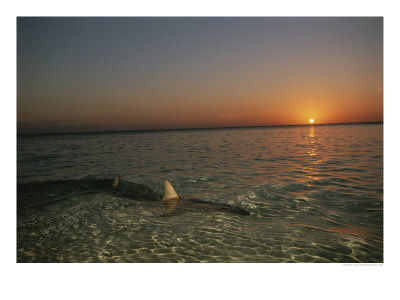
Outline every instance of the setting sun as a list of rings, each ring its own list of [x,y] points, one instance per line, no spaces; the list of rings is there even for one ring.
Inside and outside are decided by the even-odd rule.
[[[312,118],[310,118],[309,121],[310,124],[313,124],[314,123],[314,119]]]

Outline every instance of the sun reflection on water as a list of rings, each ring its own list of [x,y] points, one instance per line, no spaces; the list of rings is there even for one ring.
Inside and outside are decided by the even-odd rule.
[[[307,153],[309,160],[307,161],[308,163],[304,166],[303,170],[308,173],[306,176],[309,179],[316,180],[320,179],[319,174],[320,173],[316,170],[315,165],[321,164],[322,160],[319,156],[318,148],[318,144],[316,141],[316,135],[314,126],[310,126],[308,134],[307,136],[308,138],[308,142]]]

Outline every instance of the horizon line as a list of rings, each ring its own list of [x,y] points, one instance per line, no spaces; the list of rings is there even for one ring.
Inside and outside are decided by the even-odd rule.
[[[273,125],[256,125],[234,126],[206,127],[197,127],[179,128],[141,129],[132,129],[110,130],[105,130],[71,131],[50,132],[26,133],[19,133],[17,128],[17,136],[23,136],[46,135],[51,135],[74,134],[92,134],[111,133],[134,132],[162,131],[178,131],[201,130],[224,129],[247,128],[253,128],[276,127],[282,127],[301,126],[340,125],[363,124],[375,124],[382,123],[385,121],[380,121],[355,122],[333,123],[325,123],[311,124],[307,123],[301,124],[295,124]]]

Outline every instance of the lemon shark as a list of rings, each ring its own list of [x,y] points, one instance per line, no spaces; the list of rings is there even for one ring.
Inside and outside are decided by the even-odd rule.
[[[163,180],[164,190],[164,194],[161,200],[165,207],[163,216],[169,216],[173,214],[177,207],[181,208],[185,211],[192,210],[200,210],[222,212],[226,212],[241,215],[251,215],[248,211],[240,207],[227,204],[219,204],[206,201],[194,198],[190,198],[186,199],[180,197],[177,193],[172,185],[168,180]],[[118,175],[114,180],[113,187],[118,189],[120,180]]]
[[[75,196],[101,193],[105,193],[138,201],[148,201],[157,202],[164,206],[164,211],[163,216],[168,216],[193,211],[224,212],[240,215],[251,215],[248,211],[240,207],[223,203],[215,203],[194,198],[183,198],[178,195],[171,183],[167,180],[163,180],[164,192],[162,196],[146,185],[120,179],[120,174],[113,179],[96,179],[92,178],[65,180],[58,180],[25,184],[18,184],[17,189],[18,210],[37,207],[65,200]]]
[[[178,206],[186,210],[188,209],[199,210],[213,211],[222,212],[226,212],[241,215],[251,215],[248,211],[241,207],[235,206],[228,204],[219,204],[206,201],[194,198],[184,199],[178,196],[178,195],[170,182],[164,179],[164,195],[161,200],[165,206],[165,210],[164,215],[171,215]]]

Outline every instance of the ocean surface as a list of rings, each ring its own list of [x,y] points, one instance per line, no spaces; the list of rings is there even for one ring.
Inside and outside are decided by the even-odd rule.
[[[286,262],[383,263],[383,124],[347,124],[343,125],[323,125],[158,131],[33,135],[18,135],[17,142],[17,262]],[[148,188],[156,194],[163,195],[163,179],[169,180],[183,199],[196,198],[208,205],[187,208],[178,206],[171,215],[163,215],[164,207],[161,201],[146,200],[142,193]],[[118,173],[122,184],[129,187],[129,193],[118,193],[112,190],[113,180]],[[212,208],[227,205],[248,211],[249,216]]]

